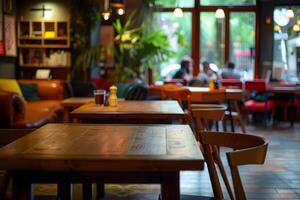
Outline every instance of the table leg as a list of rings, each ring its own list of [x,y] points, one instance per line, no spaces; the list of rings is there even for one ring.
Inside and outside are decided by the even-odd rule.
[[[57,194],[60,200],[71,200],[72,198],[71,188],[71,184],[69,183],[64,182],[62,183],[58,183],[58,191],[57,193],[59,194]]]
[[[85,200],[90,200],[94,199],[91,197],[93,197],[92,184],[93,183],[83,183],[82,194],[82,198]]]
[[[34,199],[33,196],[32,186],[30,182],[24,177],[23,177],[21,173],[13,173],[12,176],[12,195],[14,200],[32,200]]]
[[[102,183],[97,183],[96,186],[97,196],[96,194],[96,199],[100,199],[104,198],[105,194],[105,185]]]
[[[294,127],[294,120],[296,112],[295,111],[296,107],[295,109],[294,106],[296,102],[295,103],[296,99],[294,94],[292,95],[291,110],[292,112],[291,113],[292,117],[291,115],[291,122],[290,120],[291,126],[292,127]]]
[[[233,124],[232,110],[231,101],[229,100],[227,100],[228,109],[229,113],[229,117],[231,126],[231,131],[234,132],[235,132],[234,123]]]
[[[69,110],[70,112],[69,108],[65,107],[64,106],[63,113],[64,123],[66,123],[70,122],[69,115]]]
[[[179,178],[179,172],[177,171],[175,172],[167,172],[163,173],[162,177],[161,188],[161,194],[162,200],[178,200],[180,199],[180,195]]]

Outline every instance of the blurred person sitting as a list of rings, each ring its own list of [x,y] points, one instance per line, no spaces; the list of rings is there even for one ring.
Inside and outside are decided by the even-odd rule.
[[[192,65],[192,61],[190,57],[186,56],[184,56],[180,64],[181,67],[180,68],[174,75],[172,78],[175,79],[183,79],[188,82],[191,78],[190,71]]]
[[[241,74],[237,71],[235,69],[235,65],[234,63],[229,61],[223,68],[221,71],[220,75],[221,79],[236,79],[240,80],[241,78]]]
[[[211,68],[212,63],[211,65],[209,62],[205,61],[202,64],[202,69],[198,76],[194,78],[190,81],[190,85],[193,86],[205,86],[209,84],[209,79],[212,78],[215,80],[217,79],[217,77],[215,73]]]

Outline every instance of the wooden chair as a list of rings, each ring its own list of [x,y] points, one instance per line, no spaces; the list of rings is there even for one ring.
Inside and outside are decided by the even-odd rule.
[[[209,126],[209,122],[212,121],[219,122],[217,121],[222,121],[225,113],[226,108],[224,105],[208,104],[192,104],[191,109],[192,107],[192,114],[195,124],[195,129],[196,139],[199,143],[201,151],[205,155],[201,140],[201,135],[203,131],[207,131],[210,130]],[[217,165],[220,171],[225,185],[229,193],[229,195],[233,197],[233,194],[230,188],[230,185],[221,159],[219,155],[219,150],[215,145],[212,149],[212,151],[214,155],[214,161]],[[215,177],[210,176],[211,181],[212,183],[214,182],[213,178]]]
[[[246,197],[242,183],[238,169],[238,166],[252,164],[264,164],[265,159],[268,145],[264,138],[252,135],[234,133],[206,132],[202,132],[201,137],[201,142],[203,146],[205,158],[207,163],[210,176],[212,179],[212,184],[214,195],[216,199],[223,199],[223,195],[218,176],[214,163],[215,156],[211,150],[213,148],[217,145],[217,146],[221,146],[235,149],[235,151],[227,152],[226,154],[228,163],[230,168],[232,179],[234,192],[235,196],[230,199],[242,200],[246,200]]]
[[[226,99],[231,106],[232,106],[231,111],[228,110],[225,112],[225,116],[223,122],[224,131],[227,131],[227,120],[232,120],[233,125],[235,126],[236,123],[240,123],[239,124],[243,133],[246,133],[246,128],[245,123],[242,116],[240,109],[239,102],[242,98],[243,100],[243,93],[226,93]]]
[[[183,123],[190,123],[192,119],[191,116],[191,111],[190,113],[191,107],[190,108],[191,103],[190,98],[191,93],[188,89],[178,86],[174,84],[167,84],[162,86],[162,93],[161,95],[162,99],[166,100],[169,99],[177,100],[180,105],[184,111],[185,113],[185,115],[183,119]]]

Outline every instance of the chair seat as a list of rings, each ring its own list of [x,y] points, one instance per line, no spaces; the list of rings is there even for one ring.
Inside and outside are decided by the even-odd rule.
[[[249,101],[245,102],[245,106],[248,111],[254,111],[263,112],[266,110],[264,109],[269,110],[273,109],[275,105],[274,101],[270,100],[269,100],[266,102],[261,102],[253,100],[247,100]]]

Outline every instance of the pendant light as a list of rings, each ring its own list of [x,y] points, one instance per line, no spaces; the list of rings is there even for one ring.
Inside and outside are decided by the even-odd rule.
[[[183,16],[183,12],[181,8],[180,8],[178,3],[176,3],[177,5],[173,12],[174,16],[178,18],[184,17]]]
[[[110,10],[109,9],[109,0],[104,0],[104,12],[103,10],[102,15],[104,20],[108,20],[110,18],[111,14]]]
[[[216,10],[215,17],[218,19],[224,19],[225,18],[225,14],[223,9],[220,8]]]
[[[294,13],[292,9],[291,8],[291,7],[287,10],[286,15],[288,18],[294,18]]]

